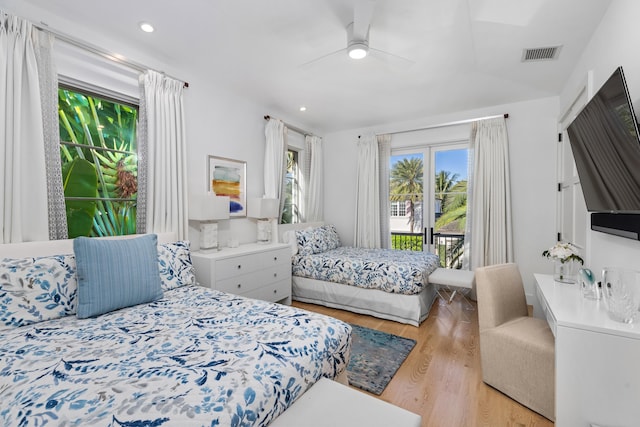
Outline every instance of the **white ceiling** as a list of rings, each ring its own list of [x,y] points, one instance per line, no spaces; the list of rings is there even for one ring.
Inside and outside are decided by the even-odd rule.
[[[270,109],[264,113],[280,114],[287,120],[315,131],[328,132],[343,129],[358,128],[550,96],[558,95],[580,55],[610,4],[610,0],[375,0],[370,30],[370,47],[413,60],[409,67],[401,61],[382,60],[372,55],[360,61],[350,60],[345,53],[333,55],[309,65],[300,66],[323,55],[346,47],[346,28],[353,18],[355,0],[113,0],[105,1],[69,0],[0,0],[8,10],[19,13],[22,7],[39,8],[49,13],[63,16],[93,32],[108,34],[109,38],[135,45],[169,64],[180,64],[179,68],[209,75],[229,89],[247,96]],[[529,63],[521,62],[523,49],[562,45],[558,60]],[[136,25],[141,21],[150,21],[157,30],[151,34],[142,33]],[[94,44],[106,38],[96,33],[96,40],[85,40]],[[302,104],[308,108],[303,114],[297,110]],[[55,28],[73,35],[69,28]]]

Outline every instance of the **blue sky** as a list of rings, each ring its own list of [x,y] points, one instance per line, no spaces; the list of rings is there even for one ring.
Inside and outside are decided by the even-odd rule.
[[[458,179],[467,179],[467,149],[459,149],[455,150],[440,151],[436,152],[436,172],[443,170],[449,171],[454,174],[459,174]],[[422,158],[422,154],[409,154],[407,155],[401,155],[391,156],[390,165],[392,168],[394,163],[403,158]]]

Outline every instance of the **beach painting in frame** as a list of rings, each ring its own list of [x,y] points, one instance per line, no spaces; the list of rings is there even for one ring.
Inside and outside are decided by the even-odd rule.
[[[232,159],[208,155],[208,190],[219,196],[230,196],[230,217],[246,217],[247,213],[246,202],[246,162]]]

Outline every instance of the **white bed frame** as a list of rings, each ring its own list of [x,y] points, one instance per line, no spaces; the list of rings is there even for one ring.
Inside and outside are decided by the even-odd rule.
[[[13,258],[36,257],[70,254],[74,254],[73,247],[73,239],[66,239],[62,240],[55,240],[4,244],[0,244],[0,258]],[[176,233],[171,232],[165,233],[157,233],[159,244],[174,242],[176,239]],[[141,235],[133,235],[105,237],[99,239],[118,239],[138,237]]]
[[[409,295],[390,293],[375,289],[368,289],[312,279],[292,276],[292,299],[303,302],[316,304],[349,311],[417,326],[427,317],[432,305],[436,299],[437,295],[434,285],[426,286],[419,294]],[[322,222],[286,224],[279,225],[278,236],[280,241],[285,243],[284,233],[288,231],[320,226]]]

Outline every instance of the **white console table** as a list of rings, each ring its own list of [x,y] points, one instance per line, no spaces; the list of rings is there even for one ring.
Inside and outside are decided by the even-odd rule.
[[[536,292],[546,318],[555,336],[556,402],[556,426],[563,427],[630,427],[640,425],[640,323],[625,324],[611,320],[607,314],[603,302],[583,298],[578,285],[558,283],[549,275],[536,274]]]

